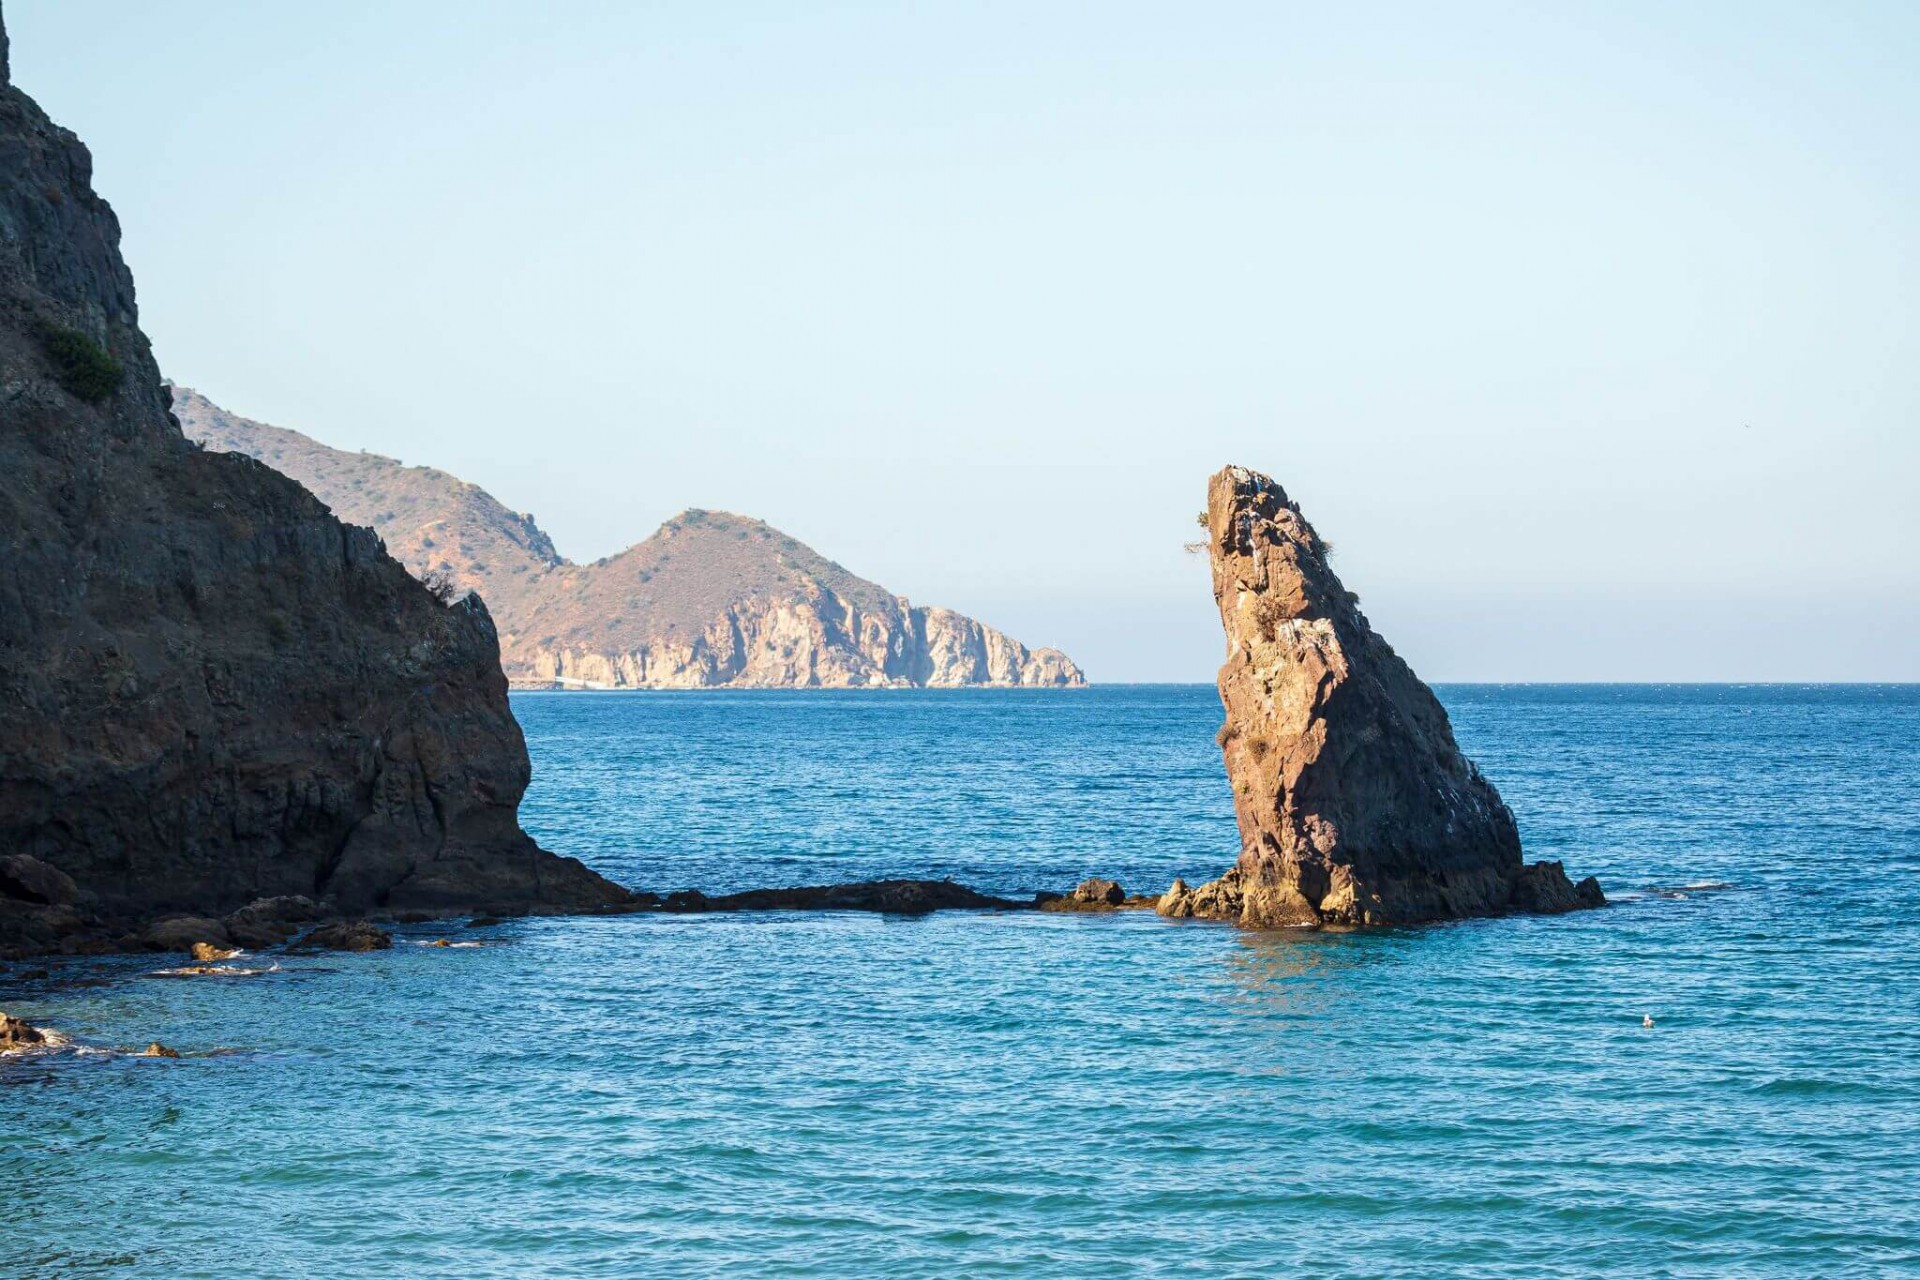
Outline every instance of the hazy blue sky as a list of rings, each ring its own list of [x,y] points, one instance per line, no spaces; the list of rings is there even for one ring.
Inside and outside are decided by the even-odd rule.
[[[1415,669],[1433,679],[1920,679],[1920,4],[723,4],[6,0],[16,81],[93,146],[97,186],[119,210],[148,328],[166,372],[246,415],[453,471],[536,516],[575,560],[614,552],[688,505],[760,515],[889,588],[1066,648],[1098,679],[1209,679],[1221,650],[1202,560],[1183,554],[1209,473],[1229,460],[1271,471],[1338,547],[1336,566]]]

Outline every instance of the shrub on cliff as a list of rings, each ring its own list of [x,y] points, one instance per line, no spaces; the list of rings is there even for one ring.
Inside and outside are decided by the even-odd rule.
[[[89,404],[103,401],[117,390],[123,375],[122,367],[106,350],[86,334],[74,329],[46,325],[40,331],[41,344],[58,381],[70,393]]]
[[[423,576],[421,580],[433,596],[443,604],[450,604],[456,596],[458,589],[450,571],[442,566],[429,569]]]

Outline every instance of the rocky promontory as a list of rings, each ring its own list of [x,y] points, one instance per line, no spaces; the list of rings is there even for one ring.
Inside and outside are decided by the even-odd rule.
[[[1368,622],[1328,563],[1329,547],[1273,479],[1231,466],[1211,478],[1206,516],[1214,591],[1229,649],[1218,680],[1227,720],[1219,735],[1243,842],[1239,861],[1221,880],[1192,888],[1177,883],[1158,906],[1163,915],[1230,918],[1252,927],[1394,924],[1519,911],[1557,912],[1604,903],[1598,883],[1590,878],[1574,886],[1556,861],[1524,865],[1515,819],[1493,786],[1458,749],[1444,707]]]
[[[1057,649],[1031,649],[1002,632],[950,609],[914,605],[758,519],[718,511],[684,510],[639,544],[591,565],[565,561],[531,515],[513,512],[485,490],[442,471],[372,454],[335,450],[300,433],[231,414],[198,393],[180,387],[174,406],[188,435],[211,449],[244,453],[303,483],[344,519],[374,527],[389,550],[418,575],[482,594],[500,625],[503,668],[515,686],[586,689],[618,688],[1079,686],[1086,680],[1074,663]]]
[[[517,807],[530,775],[525,745],[508,706],[494,623],[478,597],[439,599],[385,552],[374,531],[344,524],[300,485],[248,457],[204,451],[183,437],[138,319],[114,211],[93,191],[90,153],[13,84],[0,55],[0,855],[0,949],[58,947],[66,939],[179,911],[221,916],[257,899],[309,894],[342,911],[397,904],[436,909],[505,901],[543,909],[587,908],[626,896],[579,863],[542,852],[517,824]]]

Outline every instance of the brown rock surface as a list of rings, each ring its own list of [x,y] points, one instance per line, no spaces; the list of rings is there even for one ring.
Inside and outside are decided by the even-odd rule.
[[[10,1053],[29,1046],[37,1046],[46,1042],[46,1036],[41,1030],[22,1020],[0,1012],[0,1053]]]
[[[518,900],[584,908],[622,895],[578,863],[542,853],[517,825],[516,809],[530,772],[522,738],[508,708],[493,622],[476,598],[445,605],[385,553],[373,531],[344,525],[299,485],[249,458],[200,450],[182,437],[136,314],[133,280],[119,253],[117,219],[91,187],[91,156],[75,136],[55,124],[0,71],[0,850],[26,854],[67,875],[101,918],[133,920],[167,910],[222,913],[263,895],[310,893],[350,910],[378,904],[441,906]],[[0,949],[42,946],[53,924],[41,913],[0,911]]]
[[[298,948],[360,952],[390,949],[393,944],[392,934],[367,921],[361,920],[330,923],[311,930],[295,944]]]
[[[514,513],[485,491],[447,473],[372,454],[335,450],[301,434],[230,414],[196,392],[177,387],[174,407],[187,434],[210,449],[245,453],[298,480],[344,519],[376,529],[388,549],[415,573],[441,575],[458,591],[479,591],[500,623],[502,664],[513,683],[532,687],[601,688],[956,686],[1076,686],[1086,683],[1078,668],[1058,649],[1032,650],[994,628],[948,609],[913,605],[759,520],[718,511],[683,511],[642,542],[593,565],[564,561],[530,515]]]
[[[1274,480],[1231,466],[1211,478],[1207,514],[1213,585],[1229,648],[1218,682],[1227,718],[1220,737],[1244,846],[1232,877],[1163,898],[1163,914],[1226,915],[1252,927],[1391,924],[1526,910],[1559,911],[1603,902],[1596,881],[1572,887],[1557,862],[1524,867],[1516,823],[1495,789],[1459,751],[1446,713],[1434,695],[1373,629],[1328,564],[1328,547]]]
[[[1156,904],[1158,914],[1171,918],[1187,918],[1239,920],[1244,906],[1239,870],[1236,866],[1215,880],[1191,888],[1178,878]]]
[[[1067,894],[1042,893],[1035,901],[1041,910],[1054,913],[1105,912],[1153,907],[1159,899],[1148,896],[1131,896],[1115,881],[1095,877],[1083,881]]]

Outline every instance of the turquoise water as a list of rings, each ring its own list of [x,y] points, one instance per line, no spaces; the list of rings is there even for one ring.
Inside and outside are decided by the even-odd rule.
[[[672,917],[517,922],[455,935],[487,946],[282,961],[282,971],[245,980],[149,980],[139,958],[63,964],[49,981],[0,978],[0,1006],[103,1047],[163,1040],[189,1054],[179,1062],[75,1054],[0,1067],[0,1275],[576,1277],[847,1276],[1884,1276],[1920,1270],[1920,688],[1455,687],[1442,690],[1462,739],[1515,807],[1529,851],[1599,875],[1618,903],[1607,911],[1369,934],[1258,936],[1207,923],[1027,915]],[[936,873],[1010,893],[1106,872],[1139,889],[1217,872],[1236,847],[1208,688],[1110,688],[1079,692],[518,696],[537,770],[525,821],[546,843],[646,887],[707,887]]]

